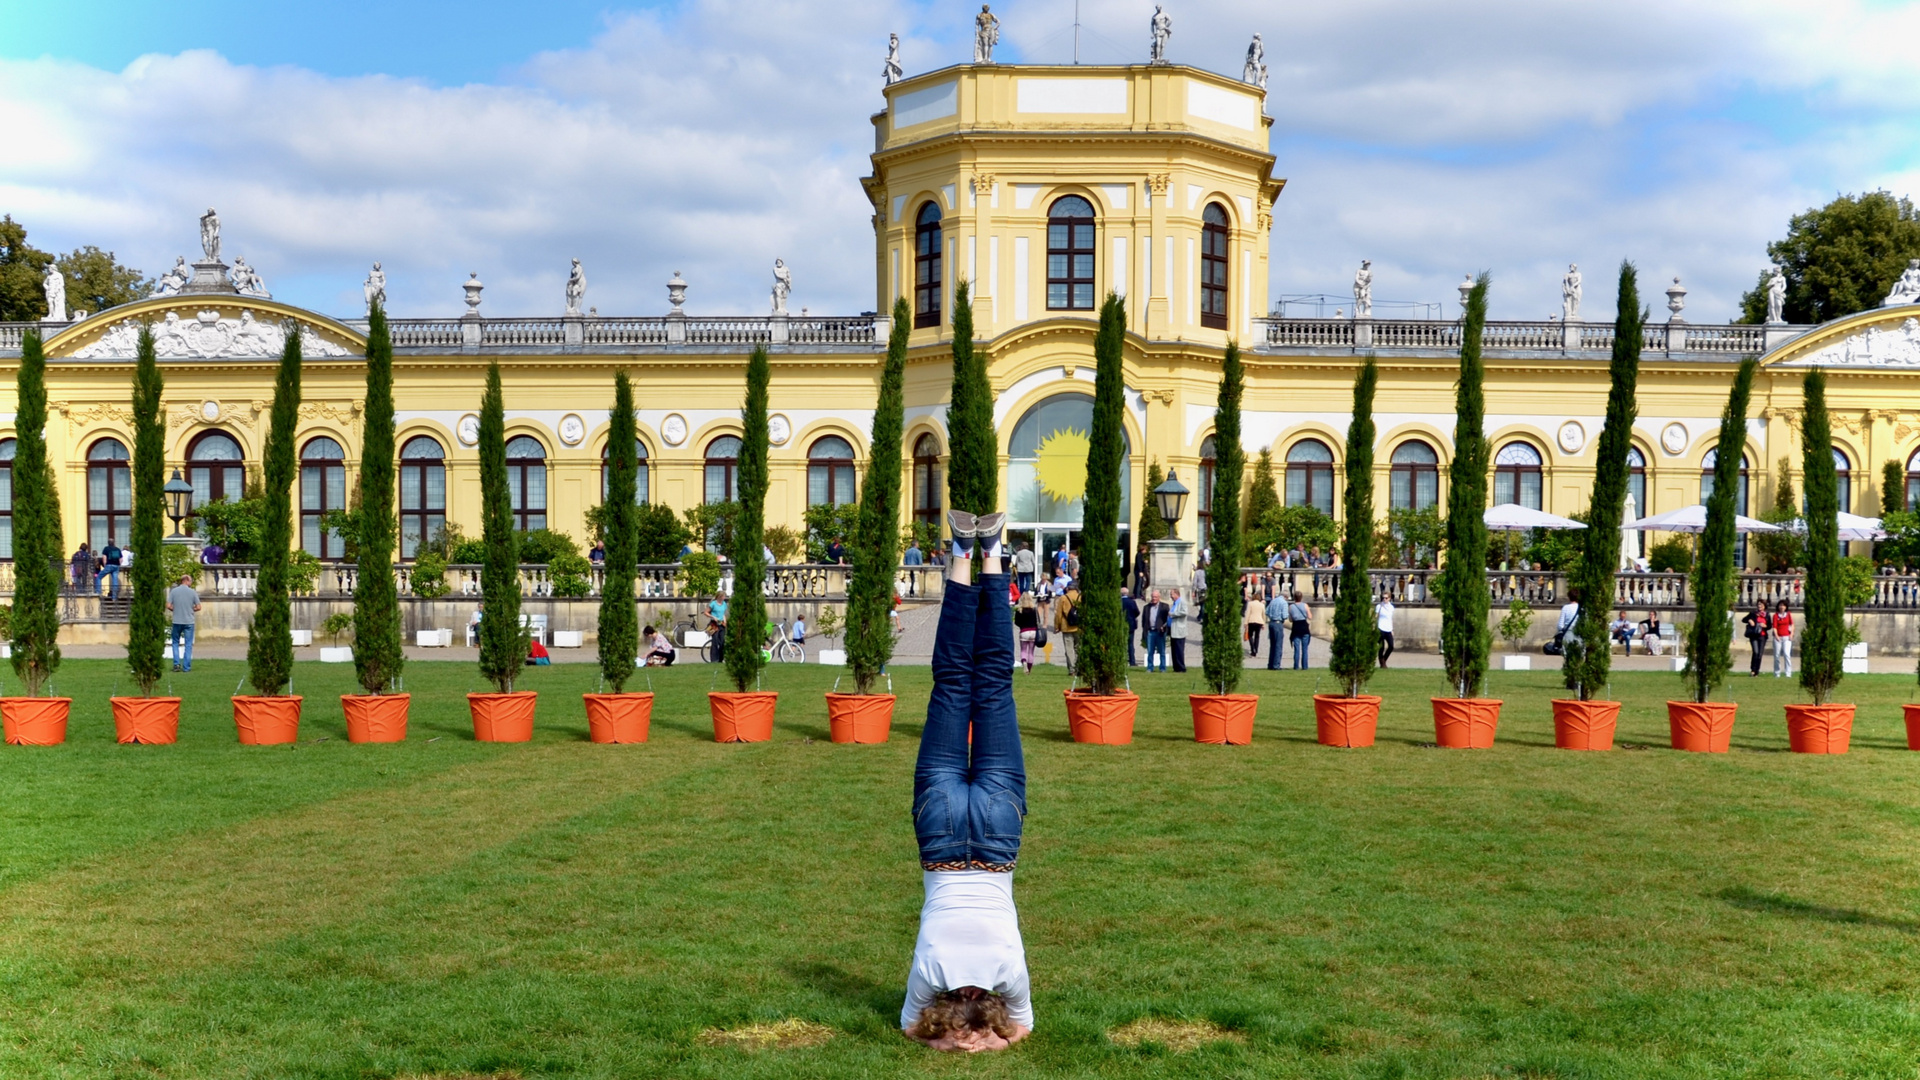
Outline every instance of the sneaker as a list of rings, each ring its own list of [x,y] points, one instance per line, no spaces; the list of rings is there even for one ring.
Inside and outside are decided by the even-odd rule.
[[[960,510],[955,509],[949,511],[948,516],[951,536],[957,539],[961,538],[970,539],[978,535],[978,518],[973,514]]]
[[[974,535],[982,544],[986,556],[993,557],[1003,556],[1002,541],[1002,532],[1006,516],[1004,512],[996,512],[978,516],[975,520],[975,530]]]

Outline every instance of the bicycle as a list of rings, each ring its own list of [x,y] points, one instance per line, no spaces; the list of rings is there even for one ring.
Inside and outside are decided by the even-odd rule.
[[[770,658],[776,662],[805,662],[805,651],[802,645],[791,640],[788,623],[775,624],[774,642],[770,650]]]

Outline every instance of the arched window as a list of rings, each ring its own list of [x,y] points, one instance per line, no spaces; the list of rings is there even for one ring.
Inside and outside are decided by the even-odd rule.
[[[1438,457],[1432,447],[1422,441],[1412,440],[1399,445],[1391,455],[1390,476],[1390,504],[1392,509],[1420,510],[1438,503]]]
[[[0,439],[0,560],[10,561],[13,557],[13,500],[12,465],[17,452],[17,441],[13,438]]]
[[[197,507],[206,503],[223,499],[236,503],[244,497],[244,462],[240,444],[223,431],[213,430],[200,434],[190,446],[187,458],[190,485],[194,488],[193,505]]]
[[[644,443],[636,438],[636,470],[635,477],[636,505],[643,505],[649,502],[650,492],[648,465],[648,453]],[[601,472],[602,484],[602,503],[606,501],[610,486],[609,446],[603,447]]]
[[[1047,307],[1051,310],[1094,310],[1095,223],[1092,205],[1085,198],[1069,195],[1056,200],[1049,209]]]
[[[855,473],[853,448],[843,437],[828,435],[815,440],[808,452],[808,505],[840,505],[855,502]]]
[[[1629,471],[1629,493],[1633,501],[1632,512],[1634,518],[1649,516],[1652,512],[1647,502],[1646,487],[1646,458],[1637,448],[1630,447],[1627,456]],[[1646,533],[1642,531],[1635,531],[1630,534],[1633,538],[1637,554],[1645,555]]]
[[[1920,451],[1916,451],[1910,458],[1907,465],[1906,495],[1905,504],[1906,509],[1911,510],[1916,506],[1920,506]]]
[[[712,440],[707,449],[705,461],[705,501],[709,503],[733,501],[738,498],[736,488],[738,457],[743,444],[739,437],[725,435]]]
[[[522,435],[509,440],[505,448],[508,484],[516,528],[523,532],[545,528],[547,524],[547,472],[543,445],[533,437]]]
[[[1291,506],[1311,506],[1330,516],[1333,512],[1334,489],[1333,472],[1333,454],[1325,443],[1314,439],[1303,439],[1289,448],[1286,459],[1285,504]]]
[[[1838,448],[1833,448],[1832,452],[1836,476],[1837,505],[1839,510],[1846,513],[1852,513],[1850,462],[1848,455]],[[1844,552],[1845,546],[1843,541],[1842,549]]]
[[[1211,511],[1217,475],[1217,459],[1216,442],[1212,435],[1201,444],[1196,497],[1198,521],[1198,543],[1204,545],[1209,542],[1212,523]],[[1151,501],[1154,497],[1149,490],[1145,496]]]
[[[942,499],[941,494],[942,476],[937,439],[930,433],[922,433],[916,440],[913,451],[913,514],[915,521],[931,527],[937,536],[942,513]]]
[[[323,516],[330,511],[344,511],[346,507],[344,453],[340,443],[322,435],[309,440],[302,449],[300,465],[300,519],[302,548],[319,558],[337,560],[344,555],[344,543],[339,534],[324,527]]]
[[[1204,327],[1226,329],[1228,325],[1228,290],[1230,262],[1228,255],[1229,235],[1229,220],[1225,209],[1217,203],[1209,203],[1203,214],[1201,269],[1201,322]]]
[[[1542,459],[1538,450],[1530,444],[1516,441],[1504,445],[1495,456],[1493,503],[1497,505],[1512,503],[1534,510],[1542,510]]]
[[[942,322],[943,240],[941,212],[936,202],[930,201],[922,205],[916,218],[914,260],[914,324],[916,328],[938,327]]]
[[[444,448],[435,438],[423,435],[410,438],[401,448],[399,501],[400,515],[400,554],[403,559],[413,559],[423,544],[432,544],[446,526],[446,493]]]
[[[1700,488],[1700,503],[1705,504],[1712,494],[1714,485],[1714,472],[1717,462],[1717,448],[1708,451],[1703,460]],[[1740,460],[1735,510],[1737,514],[1745,515],[1749,514],[1749,478],[1747,457],[1743,454]]]
[[[100,552],[110,540],[122,546],[130,541],[131,507],[131,487],[129,454],[125,445],[115,438],[102,438],[93,443],[87,454],[88,539],[93,551]]]

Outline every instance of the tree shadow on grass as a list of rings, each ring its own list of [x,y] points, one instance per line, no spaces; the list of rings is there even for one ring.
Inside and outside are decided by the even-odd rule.
[[[1716,897],[1734,906],[1745,910],[1838,923],[1862,925],[1894,930],[1909,934],[1920,933],[1920,921],[1884,917],[1857,910],[1814,904],[1775,894],[1759,893],[1743,885],[1719,891]]]
[[[825,996],[871,1012],[889,1020],[898,1019],[902,990],[899,985],[884,985],[849,971],[837,965],[818,961],[797,961],[785,965],[786,974],[797,982]]]

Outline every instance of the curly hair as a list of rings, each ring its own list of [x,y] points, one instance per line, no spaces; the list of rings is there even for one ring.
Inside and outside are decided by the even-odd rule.
[[[990,1031],[1010,1041],[1018,1031],[1008,1013],[1004,1000],[997,994],[983,991],[969,996],[964,989],[940,992],[923,1010],[908,1034],[915,1039],[932,1040],[969,1030]]]

